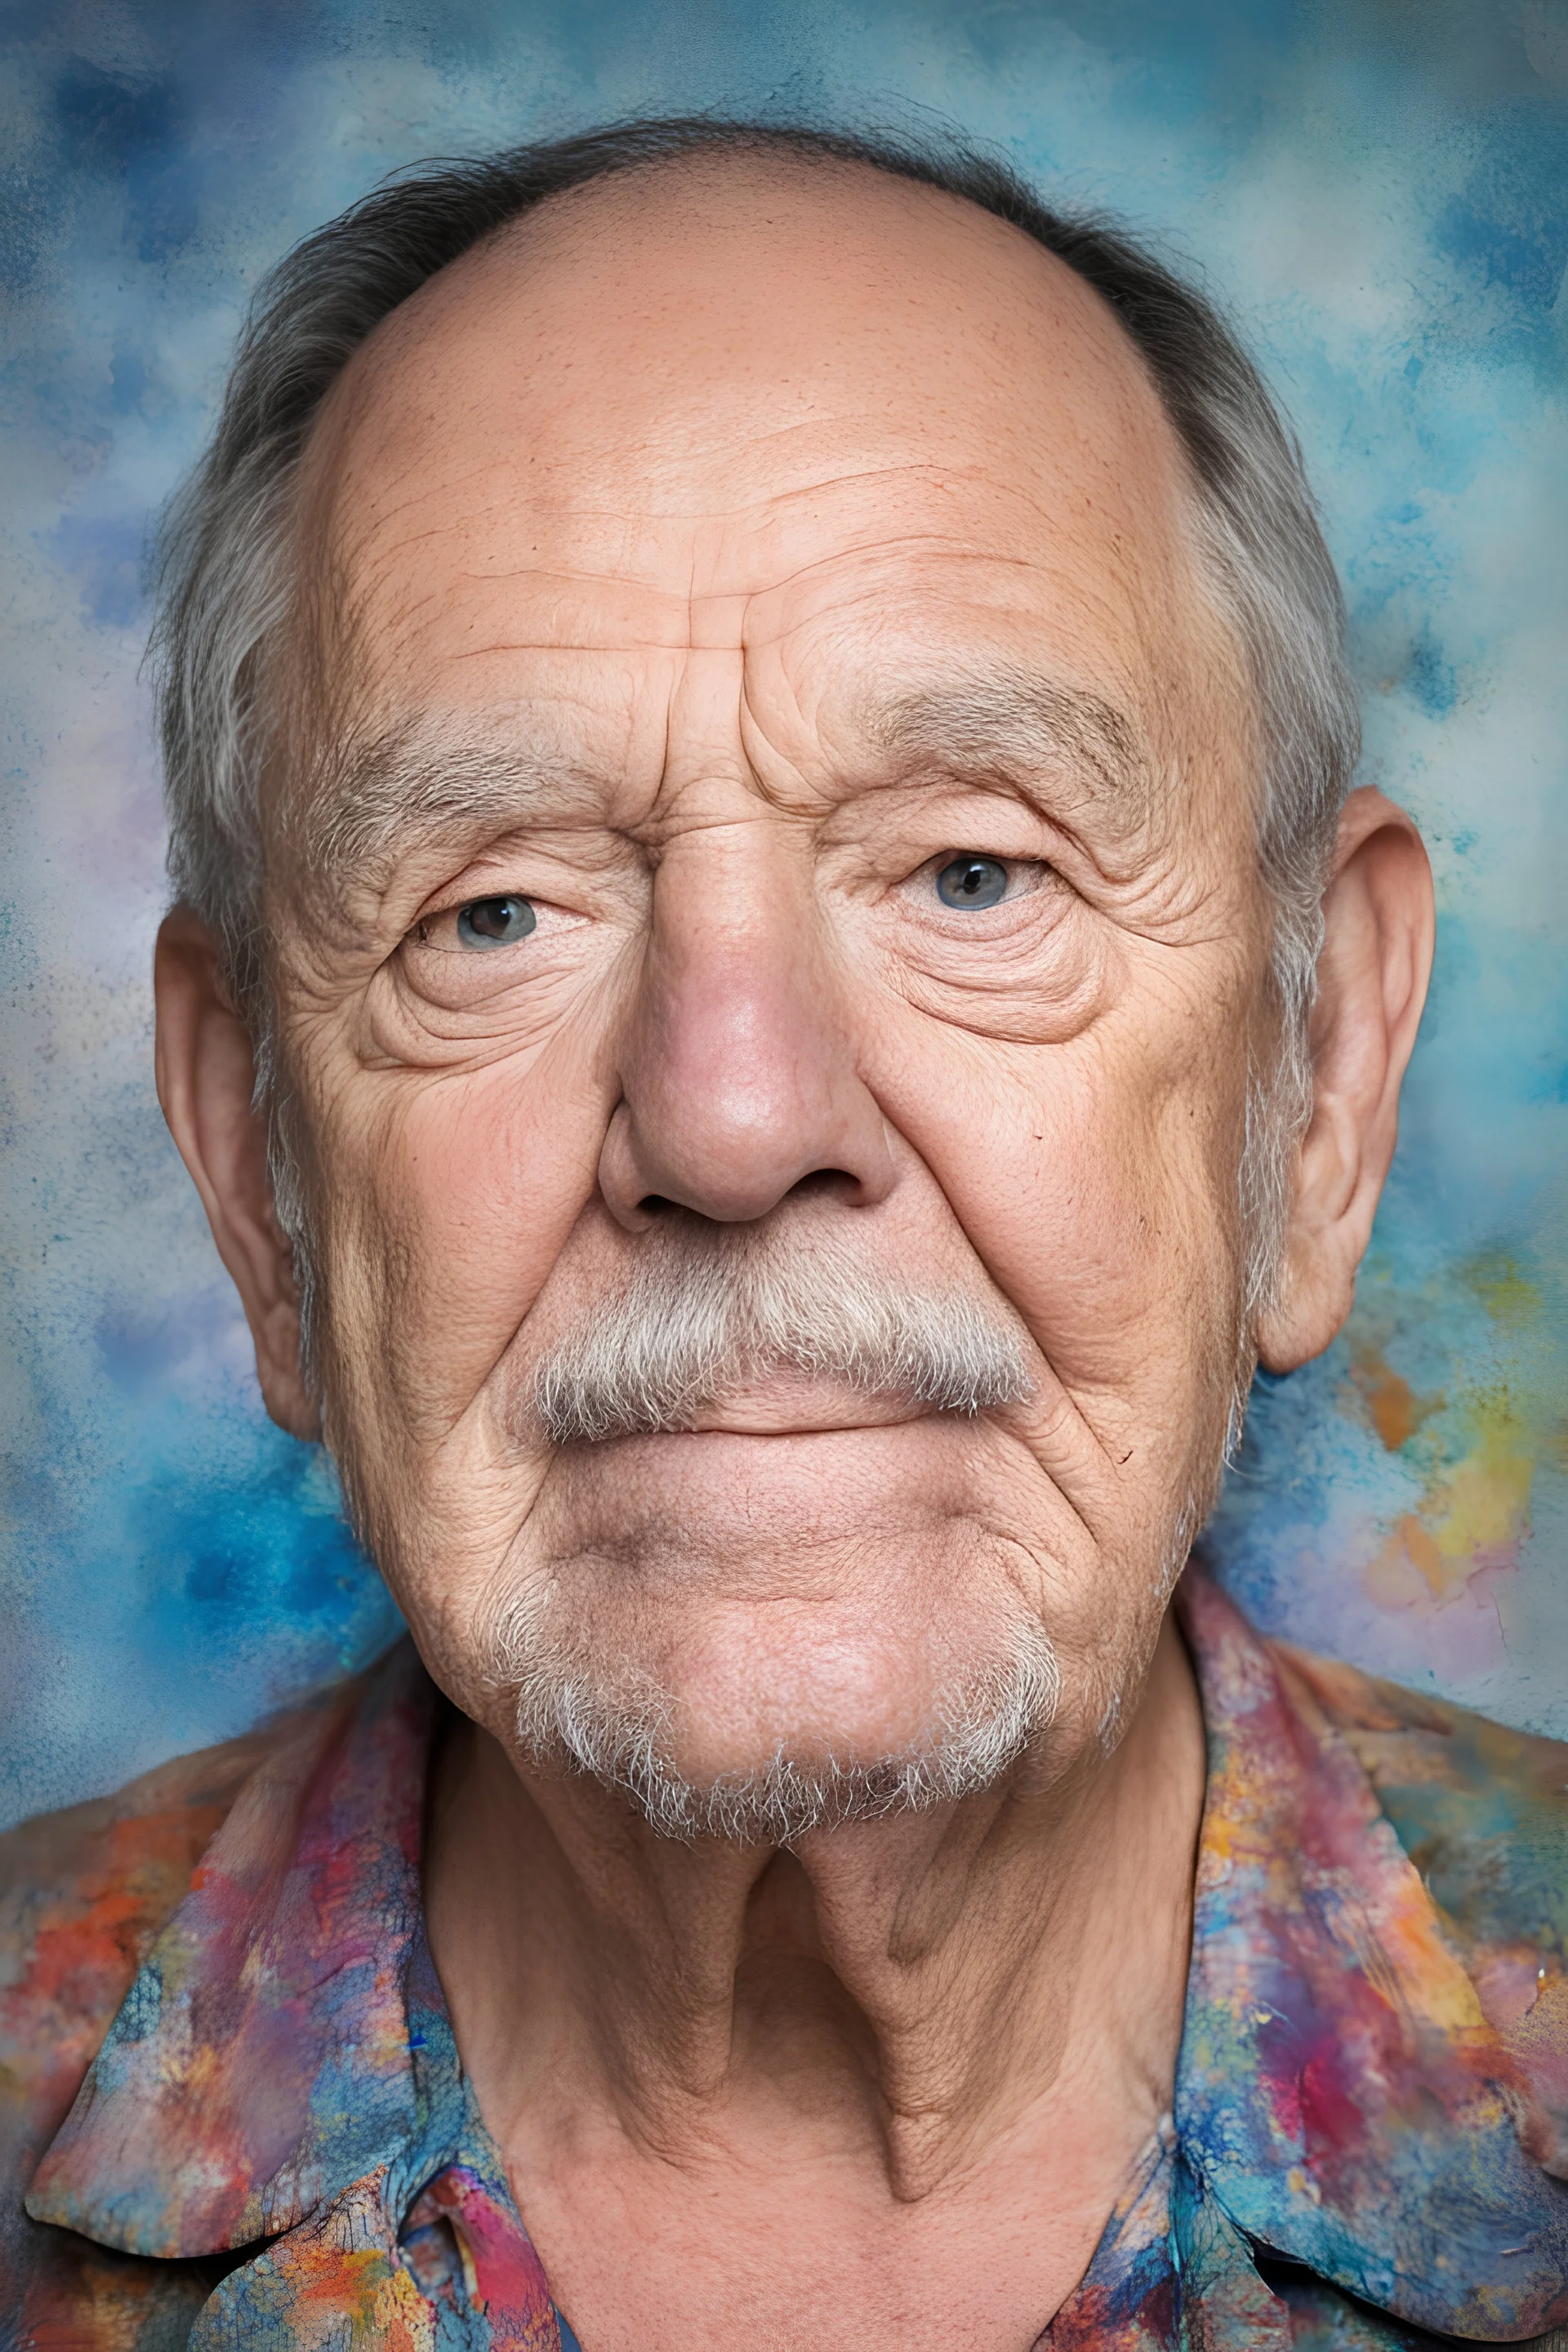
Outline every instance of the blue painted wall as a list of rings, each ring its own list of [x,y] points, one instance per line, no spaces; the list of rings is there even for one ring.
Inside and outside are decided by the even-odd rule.
[[[156,780],[137,667],[145,621],[139,568],[146,525],[205,433],[244,298],[268,260],[395,164],[637,111],[714,106],[910,124],[934,115],[1000,143],[1061,196],[1120,208],[1197,267],[1247,325],[1300,424],[1348,587],[1367,718],[1366,774],[1415,808],[1433,845],[1442,915],[1436,980],[1393,1181],[1350,1332],[1323,1364],[1264,1393],[1215,1536],[1229,1575],[1267,1622],[1518,1719],[1568,1731],[1568,856],[1566,853],[1568,10],[1557,0],[1113,0],[1050,6],[995,1],[446,0],[439,6],[23,2],[5,16],[0,260],[7,281],[0,524],[12,593],[5,702],[0,1142],[5,1446],[3,1814],[64,1801],[241,1725],[277,1698],[379,1645],[393,1620],[339,1525],[330,1473],[262,1419],[243,1332],[152,1097],[148,961],[163,891]]]

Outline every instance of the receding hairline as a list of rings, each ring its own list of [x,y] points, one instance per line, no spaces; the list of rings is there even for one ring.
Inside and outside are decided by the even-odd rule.
[[[668,190],[677,221],[693,189],[731,190],[740,183],[815,193],[827,181],[863,183],[889,218],[964,226],[1041,292],[1040,331],[1058,323],[1084,342],[1083,363],[1120,378],[1129,416],[1146,452],[1169,469],[1193,583],[1203,602],[1213,603],[1184,523],[1202,494],[1193,460],[1148,357],[1105,295],[1072,263],[972,194],[924,181],[868,155],[817,152],[784,144],[737,142],[634,158],[552,193],[495,226],[432,273],[369,331],[326,389],[303,439],[291,493],[295,580],[303,588],[340,512],[341,470],[365,413],[395,392],[400,369],[447,312],[484,290],[486,276],[513,261],[524,272],[591,261],[595,247],[616,242],[618,226],[631,222],[633,236],[647,228],[650,209],[644,190]],[[717,206],[709,212],[709,225],[721,232],[731,225]],[[917,239],[925,255],[933,249],[930,232]],[[742,239],[759,223],[734,224]]]
[[[431,306],[463,291],[464,282],[511,255],[539,254],[571,264],[574,248],[631,217],[647,220],[637,190],[651,180],[679,189],[731,187],[739,182],[815,190],[826,179],[876,184],[895,214],[980,224],[999,233],[994,247],[1072,304],[1074,328],[1085,329],[1100,343],[1096,364],[1111,356],[1153,430],[1175,494],[1182,562],[1197,604],[1230,646],[1235,632],[1228,614],[1216,608],[1184,520],[1200,490],[1187,453],[1148,360],[1109,301],[1079,271],[1023,228],[966,194],[909,177],[868,157],[805,152],[790,147],[736,145],[640,158],[563,189],[497,226],[433,274],[371,331],[328,388],[307,435],[295,485],[295,593],[281,654],[299,679],[301,667],[324,685],[329,667],[335,672],[335,691],[306,690],[295,710],[318,747],[335,713],[346,720],[354,704],[354,604],[347,579],[338,575],[323,598],[318,565],[342,488],[336,462],[353,435],[370,370],[397,370],[405,348],[428,332]],[[1148,760],[1131,750],[1124,718],[1100,698],[1064,692],[1058,711],[1079,709],[1071,728],[1089,767],[1117,774],[1125,793],[1136,768],[1144,799]],[[342,667],[314,660],[332,642],[350,660]],[[355,757],[340,771],[340,780],[371,772]],[[402,730],[380,730],[373,719],[369,731],[388,747]],[[1231,647],[1239,677],[1245,666],[1239,645]],[[956,692],[950,698],[956,712],[964,699]]]
[[[423,313],[453,295],[453,289],[511,254],[584,251],[630,214],[646,226],[647,205],[638,206],[638,189],[647,185],[670,190],[678,203],[682,191],[730,188],[748,181],[795,190],[813,190],[832,180],[864,183],[894,212],[969,225],[1000,255],[1006,254],[1071,302],[1080,318],[1125,364],[1157,418],[1185,481],[1193,476],[1190,462],[1148,359],[1111,304],[1085,274],[1020,224],[990,208],[972,194],[916,177],[870,155],[824,152],[761,142],[699,147],[631,158],[552,193],[494,226],[432,273],[372,328],[327,389],[306,437],[305,457],[324,422],[370,367],[385,363],[395,345],[418,331]]]

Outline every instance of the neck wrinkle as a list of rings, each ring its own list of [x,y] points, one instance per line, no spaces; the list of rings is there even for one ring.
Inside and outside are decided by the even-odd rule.
[[[1111,1758],[1097,1753],[1043,1797],[1019,1792],[1018,1778],[962,1805],[816,1832],[793,1852],[658,1841],[598,1786],[578,1780],[525,1784],[490,1736],[464,1725],[438,1763],[426,1884],[431,1936],[466,2063],[501,2147],[597,2130],[669,2163],[700,2163],[756,2113],[880,2172],[899,2202],[927,2196],[1038,2116],[1100,2097],[1125,2108],[1139,2146],[1171,2100],[1190,1939],[1192,1867],[1205,1787],[1202,1724],[1191,1668],[1173,1625],[1167,1625],[1132,1727]]]

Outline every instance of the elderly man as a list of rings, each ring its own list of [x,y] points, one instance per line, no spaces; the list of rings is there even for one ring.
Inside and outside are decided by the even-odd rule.
[[[1335,584],[1292,448],[1254,371],[1205,304],[1116,234],[1052,215],[996,166],[816,135],[673,122],[421,173],[343,216],[283,265],[243,341],[216,445],[173,520],[160,643],[176,905],[157,951],[160,1094],[247,1311],[273,1418],[327,1446],[413,1635],[364,1676],[262,1731],[17,1835],[5,2029],[19,2151],[7,2201],[7,2309],[22,2345],[645,2348],[1368,2347],[1531,2339],[1568,2317],[1568,1752],[1263,1643],[1188,1560],[1257,1364],[1298,1366],[1342,1326],[1384,1174],[1430,957],[1429,871],[1411,820],[1351,775],[1356,742]]]

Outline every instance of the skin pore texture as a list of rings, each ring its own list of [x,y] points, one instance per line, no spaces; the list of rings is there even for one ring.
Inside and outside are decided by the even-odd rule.
[[[222,994],[213,940],[178,909],[159,943],[160,1093],[251,1320],[268,1409],[337,1454],[363,1528],[454,1712],[432,1786],[426,1884],[432,1942],[463,2054],[559,2301],[587,2347],[1026,2347],[1074,2287],[1172,2095],[1205,1761],[1194,1676],[1164,1606],[1218,1472],[1240,1351],[1237,1189],[1248,1074],[1273,1053],[1248,701],[1237,653],[1194,570],[1180,446],[1113,316],[1066,268],[973,206],[859,169],[734,159],[627,173],[561,198],[442,272],[373,335],[325,404],[299,486],[300,607],[270,684],[288,709],[266,801],[277,1034],[321,1279],[321,1413],[301,1374],[291,1257],[270,1205],[248,1036]],[[540,1363],[624,1294],[651,1234],[690,1227],[800,1257],[830,1244],[889,1287],[969,1301],[1022,1349],[1029,1393],[968,1416],[804,1370],[763,1371],[674,1431],[553,1444],[533,1403]],[[920,1749],[958,1689],[999,1672],[1026,1625],[1048,1635],[1061,1679],[1052,1719],[988,1788],[962,1801],[816,1829],[785,1846],[658,1836],[623,1792],[521,1746],[496,1635],[520,1601],[582,1671],[660,1697],[671,1765],[699,1788],[789,1759],[868,1766]],[[1318,1085],[1278,1292],[1256,1343],[1279,1370],[1321,1350],[1342,1322],[1386,1168],[1431,950],[1430,882],[1410,820],[1365,790],[1342,820],[1313,1037]],[[949,903],[938,880],[963,856],[1005,876],[994,904]],[[478,946],[464,909],[526,899],[531,929]]]

